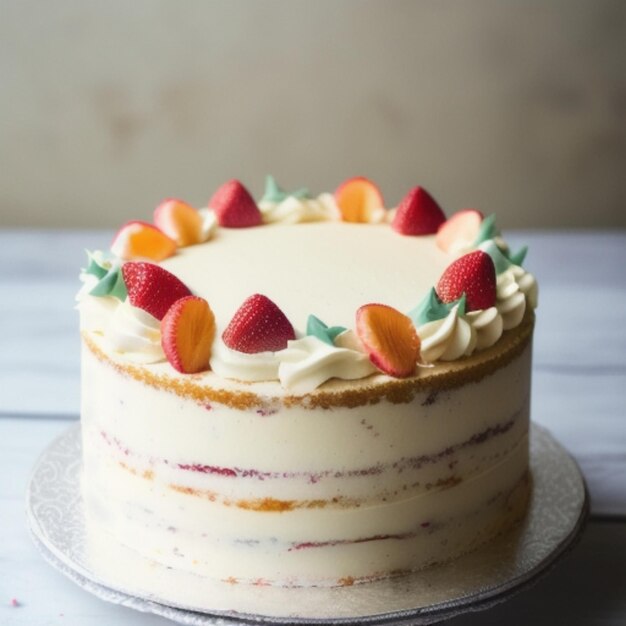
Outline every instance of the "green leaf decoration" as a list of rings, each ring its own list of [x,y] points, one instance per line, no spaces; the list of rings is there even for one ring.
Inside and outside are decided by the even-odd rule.
[[[496,219],[495,214],[491,214],[482,221],[479,230],[474,246],[481,249],[490,254],[496,266],[496,272],[499,274],[506,270],[511,264],[521,266],[525,258],[529,248],[526,245],[515,253],[500,249],[493,240],[500,234],[496,226]],[[489,250],[484,246],[488,243],[490,244]]]
[[[345,327],[337,326],[328,327],[327,325],[314,315],[309,315],[307,322],[306,334],[310,336],[314,336],[326,343],[334,347],[334,341],[336,337],[347,330]]]
[[[466,311],[466,295],[464,292],[461,297],[457,300],[453,302],[448,305],[451,310],[454,306],[458,305],[457,316],[461,316],[465,315]]]
[[[111,296],[123,301],[127,296],[127,291],[121,270],[121,266],[117,264],[113,264],[105,258],[97,258],[95,253],[87,252],[89,263],[83,273],[95,276],[98,280],[97,284],[89,291],[89,295],[100,297]]]
[[[460,305],[457,312],[461,316],[465,314],[466,306],[466,296],[464,293],[459,299],[449,303],[444,303],[440,300],[433,287],[419,304],[412,310],[408,313],[408,317],[412,320],[415,326],[418,327],[429,322],[439,320],[445,318],[456,305]]]
[[[509,254],[508,257],[512,264],[517,265],[521,267],[525,259],[526,255],[528,251],[528,246],[524,246],[515,253]]]
[[[477,237],[474,243],[474,247],[478,247],[482,243],[495,237],[499,234],[496,225],[496,218],[495,214],[492,214],[482,220]]]
[[[96,276],[99,279],[103,278],[107,273],[107,268],[102,265],[100,265],[94,256],[94,254],[87,250],[85,250],[89,260],[88,267],[83,271],[87,274]]]
[[[121,266],[115,266],[110,268],[106,275],[99,281],[89,293],[91,295],[103,297],[106,296],[112,296],[117,298],[122,301],[126,299],[127,295],[127,291],[121,270]]]
[[[269,175],[266,178],[265,191],[261,201],[264,202],[272,202],[279,203],[291,196],[298,198],[309,198],[311,197],[307,188],[301,188],[291,192],[287,192],[279,186],[277,182],[273,176]]]
[[[479,249],[488,254],[491,258],[494,264],[497,276],[505,271],[513,264],[505,254],[497,245],[494,240],[489,240],[482,243]]]

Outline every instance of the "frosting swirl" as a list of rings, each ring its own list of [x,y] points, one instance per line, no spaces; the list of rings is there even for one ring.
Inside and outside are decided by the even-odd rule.
[[[153,363],[165,360],[165,356],[161,344],[160,322],[150,314],[134,306],[127,300],[116,308],[111,317],[105,335],[113,350],[123,354],[128,360],[142,364]]]
[[[304,222],[320,221],[338,219],[339,213],[333,195],[328,193],[323,193],[316,198],[300,197],[289,195],[285,198],[277,201],[271,200],[261,200],[259,206],[264,223],[287,223],[292,224]]]
[[[476,350],[483,350],[495,344],[501,336],[503,331],[503,320],[496,306],[487,309],[468,312],[465,316],[468,321],[476,333]]]
[[[421,355],[423,360],[427,362],[433,362],[438,360],[451,361],[472,353],[477,346],[477,332],[473,325],[459,315],[459,308],[456,304],[445,318],[429,322],[416,329],[421,341]]]
[[[111,290],[112,295],[91,295],[93,291],[97,291],[98,286],[102,284],[102,279],[107,277],[113,267],[112,263],[106,259],[101,251],[96,251],[88,254],[91,268],[81,270],[79,277],[82,284],[75,297],[77,303],[76,307],[80,316],[80,330],[103,332],[112,315],[120,303],[115,290]],[[94,265],[99,271],[93,272]]]
[[[250,354],[229,349],[221,340],[214,343],[210,363],[211,369],[220,377],[249,382],[256,382],[278,379],[279,356],[280,352],[267,351]]]
[[[496,306],[502,317],[504,330],[513,329],[521,323],[528,303],[533,309],[537,307],[538,293],[538,287],[534,276],[518,266],[512,264],[508,269],[497,276],[497,297]]]
[[[367,355],[362,351],[358,340],[352,331],[346,331],[337,337],[335,341],[336,345],[332,346],[314,336],[307,336],[289,342],[288,347],[279,353],[280,361],[278,375],[282,386],[297,394],[303,394],[311,392],[324,382],[332,378],[338,378],[350,380],[363,378],[377,372]]]
[[[205,242],[212,238],[217,229],[217,219],[213,210],[208,208],[202,208],[197,210],[201,218],[200,241]]]

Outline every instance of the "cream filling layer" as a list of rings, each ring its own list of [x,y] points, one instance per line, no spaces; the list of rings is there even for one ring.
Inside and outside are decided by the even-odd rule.
[[[417,569],[433,562],[451,558],[488,539],[523,512],[524,499],[512,517],[509,497],[527,473],[528,442],[525,438],[515,450],[500,463],[481,475],[445,490],[391,503],[343,510],[318,509],[268,513],[224,508],[218,504],[182,493],[164,493],[138,476],[130,476],[121,467],[95,464],[85,466],[83,484],[102,485],[100,490],[85,488],[87,514],[91,524],[101,524],[121,542],[166,565],[217,578],[232,576],[245,580],[261,577],[279,584],[295,580],[303,584],[319,584],[322,580],[342,574],[359,577],[388,574],[397,569]]]
[[[262,409],[238,410],[215,402],[204,404],[147,386],[101,362],[86,347],[83,354],[82,418],[85,432],[102,446],[104,432],[119,449],[108,447],[108,454],[117,458],[120,453],[143,472],[146,459],[167,460],[170,472],[183,471],[178,475],[167,473],[167,480],[200,489],[216,491],[232,498],[269,496],[278,499],[330,499],[338,494],[349,498],[363,498],[370,494],[418,488],[412,484],[419,480],[422,486],[449,475],[441,468],[449,463],[466,475],[490,462],[499,449],[506,450],[526,431],[529,416],[530,348],[505,367],[476,384],[434,394],[429,390],[417,393],[413,401],[402,405],[386,401],[353,409],[348,407],[311,411],[298,406],[286,408],[279,401]],[[511,419],[514,425],[507,431],[480,444],[473,466],[469,446],[439,457],[441,451],[466,442],[483,441],[488,433],[501,431]],[[160,471],[155,464],[155,477]]]

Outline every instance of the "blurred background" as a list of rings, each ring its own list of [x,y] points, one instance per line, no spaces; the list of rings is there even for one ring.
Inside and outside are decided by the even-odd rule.
[[[567,0],[512,2],[477,0],[471,2],[328,0],[242,0],[20,1],[0,1],[1,110],[0,227],[115,227],[131,217],[149,219],[154,206],[164,197],[175,195],[201,207],[224,180],[238,177],[257,195],[261,193],[265,174],[272,172],[285,187],[307,186],[314,192],[333,189],[346,177],[366,174],[381,186],[388,206],[394,206],[412,185],[421,184],[431,191],[448,213],[469,206],[498,214],[501,227],[626,228],[626,2],[605,0]]]

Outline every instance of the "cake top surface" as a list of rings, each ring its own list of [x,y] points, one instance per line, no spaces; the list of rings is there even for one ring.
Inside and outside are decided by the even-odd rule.
[[[217,190],[205,209],[196,209],[180,200],[167,199],[154,210],[154,224],[134,220],[123,225],[113,240],[110,253],[89,253],[89,265],[81,274],[83,286],[78,295],[82,334],[91,336],[89,344],[118,367],[128,363],[136,378],[172,377],[179,379],[203,373],[205,383],[230,389],[253,383],[260,394],[281,391],[284,397],[304,396],[322,387],[349,390],[351,384],[364,388],[390,379],[417,378],[462,369],[464,360],[478,352],[497,350],[507,332],[531,318],[537,303],[537,281],[522,266],[527,249],[512,252],[496,228],[494,215],[486,216],[474,209],[461,210],[447,219],[439,205],[422,187],[412,188],[395,209],[386,209],[379,188],[362,176],[346,180],[334,193],[311,197],[305,189],[285,193],[269,176],[265,196],[257,203],[238,180],[229,181]]]
[[[215,315],[218,332],[226,327],[235,312],[245,299],[253,293],[264,294],[277,304],[298,331],[304,332],[308,316],[312,313],[329,324],[354,328],[357,308],[369,302],[384,303],[402,311],[413,309],[450,263],[450,257],[436,246],[434,236],[416,238],[400,237],[386,224],[375,225],[335,222],[320,222],[303,225],[279,224],[246,229],[220,229],[208,244],[180,249],[179,253],[161,262],[161,266],[176,275],[196,294],[208,300]]]

